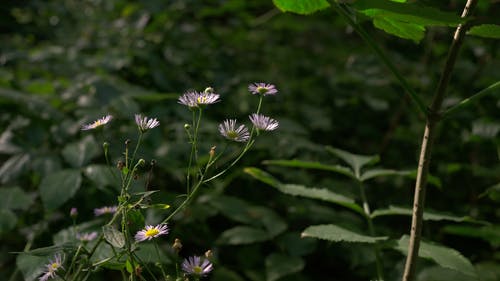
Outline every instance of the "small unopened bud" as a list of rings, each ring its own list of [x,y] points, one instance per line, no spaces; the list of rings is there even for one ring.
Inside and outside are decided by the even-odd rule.
[[[211,250],[207,250],[205,253],[205,257],[208,259],[209,259],[213,257],[213,254]]]
[[[130,141],[132,140],[128,139],[125,141],[125,145],[127,146],[132,142]]]
[[[180,239],[176,238],[174,241],[174,243],[172,247],[174,251],[178,254],[182,248],[182,245]]]
[[[118,164],[116,165],[119,170],[122,170],[125,166],[124,162],[120,160],[116,163]]]
[[[152,159],[150,163],[151,166],[155,166],[156,164],[156,160],[154,159]]]
[[[74,208],[71,208],[70,212],[70,216],[73,220],[74,219],[78,216],[78,212],[77,208],[73,207]]]
[[[212,146],[209,153],[210,158],[213,158],[215,154],[216,146]]]
[[[108,150],[109,146],[109,143],[108,142],[104,142],[103,145],[104,150]]]
[[[191,128],[191,125],[186,123],[185,125],[184,123],[184,128],[187,130]]]
[[[210,93],[214,93],[215,92],[213,88],[211,87],[207,87],[204,91],[204,93],[208,93],[206,94]]]
[[[145,164],[145,160],[144,159],[140,159],[138,162],[139,167],[140,166],[144,166]]]
[[[136,265],[135,270],[135,275],[137,276],[141,276],[143,270],[141,266],[140,265]]]

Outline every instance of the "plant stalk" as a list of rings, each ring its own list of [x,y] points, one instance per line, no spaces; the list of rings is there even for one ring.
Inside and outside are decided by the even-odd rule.
[[[466,32],[467,28],[464,24],[460,24],[456,29],[441,76],[428,113],[422,142],[415,186],[411,229],[406,262],[402,280],[405,281],[412,281],[415,279],[416,265],[421,237],[426,187],[432,148],[435,139],[436,131],[436,127],[440,120],[440,112],[441,108],[455,63]],[[467,17],[477,4],[478,0],[468,0],[461,16],[463,18]]]

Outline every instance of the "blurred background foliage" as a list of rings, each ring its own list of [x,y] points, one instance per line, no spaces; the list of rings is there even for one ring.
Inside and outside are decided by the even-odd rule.
[[[256,166],[269,171],[284,181],[324,187],[356,198],[357,190],[347,178],[316,171],[266,166],[261,161],[268,159],[297,159],[336,164],[338,160],[325,151],[326,144],[359,154],[379,154],[383,167],[397,169],[415,169],[424,120],[385,67],[353,31],[331,9],[307,16],[280,13],[269,0],[167,1],[83,0],[21,1],[5,0],[0,7],[0,185],[0,279],[7,280],[16,269],[16,252],[52,245],[55,234],[71,225],[68,214],[71,207],[79,207],[79,222],[93,220],[93,208],[114,204],[118,187],[104,170],[103,141],[109,141],[113,164],[120,159],[126,139],[136,140],[133,113],[141,113],[160,119],[161,127],[148,133],[139,157],[156,161],[151,187],[162,191],[153,200],[175,205],[183,191],[186,162],[190,148],[182,126],[191,119],[189,111],[175,101],[186,90],[213,86],[223,100],[206,111],[201,144],[206,154],[212,146],[223,147],[223,141],[217,132],[217,124],[225,118],[235,118],[248,123],[247,117],[256,107],[257,100],[248,93],[247,84],[260,81],[276,84],[280,94],[266,99],[262,110],[280,121],[280,130],[260,137],[251,153],[226,177],[207,186],[193,205],[175,219],[169,238],[180,237],[186,254],[200,254],[211,247],[216,255],[216,269],[210,280],[367,280],[374,276],[372,251],[361,244],[335,244],[299,237],[307,225],[334,222],[356,228],[364,227],[360,219],[334,206],[282,194],[244,174],[243,166]],[[424,237],[458,250],[474,264],[483,280],[498,280],[500,273],[499,231],[500,171],[500,103],[497,97],[487,97],[442,123],[430,173],[439,179],[430,187],[426,204],[429,209],[496,223],[485,225],[481,231],[477,224],[425,222]],[[452,28],[431,28],[420,43],[398,39],[375,29],[368,21],[366,26],[420,95],[428,102],[437,82],[452,34]],[[499,41],[467,36],[451,83],[446,105],[451,105],[500,79]],[[368,197],[374,208],[383,208],[393,204],[412,206],[413,182],[410,178],[381,178],[367,184]],[[376,225],[378,233],[397,238],[409,231],[410,217],[381,218]],[[390,251],[383,256],[389,280],[396,280],[401,273],[404,256]],[[116,118],[102,133],[83,133],[80,126],[109,113]],[[476,14],[481,18],[493,18],[500,13],[499,1],[481,1]],[[421,1],[443,10],[459,13],[465,1]],[[68,198],[57,207],[40,192],[43,187]],[[427,281],[426,276],[444,276],[441,269],[423,263],[420,278]],[[146,222],[155,223],[165,216],[166,211],[146,213]],[[147,174],[137,180],[136,189],[142,190]],[[109,278],[110,272],[100,272],[95,278]],[[20,280],[23,275],[18,271],[14,276]]]

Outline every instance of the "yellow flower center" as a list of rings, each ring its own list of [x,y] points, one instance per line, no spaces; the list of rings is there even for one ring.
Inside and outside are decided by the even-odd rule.
[[[159,230],[155,228],[150,228],[152,229],[147,230],[145,234],[146,237],[153,237],[159,234]]]
[[[203,270],[200,266],[194,266],[193,268],[193,272],[196,274],[201,274]]]
[[[227,137],[230,139],[236,139],[238,137],[238,133],[234,131],[228,131],[227,133]]]
[[[261,94],[263,94],[267,92],[268,91],[267,88],[259,86],[257,88],[257,92]]]
[[[55,271],[56,270],[58,269],[59,265],[59,264],[55,262],[50,265],[51,269]]]
[[[207,99],[207,97],[205,96],[201,96],[197,98],[197,102],[201,104],[202,103],[206,103]]]

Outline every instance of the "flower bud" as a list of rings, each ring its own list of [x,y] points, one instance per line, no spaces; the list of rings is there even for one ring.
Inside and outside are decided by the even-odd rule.
[[[214,93],[216,91],[211,87],[207,87],[204,91],[204,93],[208,93],[206,94],[210,93]]]
[[[72,207],[74,208],[71,208],[70,212],[70,216],[72,219],[76,219],[77,215],[78,215],[78,211],[76,207]]]
[[[140,159],[138,162],[139,167],[140,166],[144,166],[145,164],[145,160],[144,159]]]
[[[212,258],[213,256],[213,252],[211,250],[207,250],[205,253],[205,257],[208,259]]]
[[[174,243],[172,247],[174,251],[178,254],[182,248],[182,245],[180,239],[176,238],[174,241]]]
[[[191,125],[186,123],[185,125],[184,123],[184,128],[187,130],[191,128]]]

